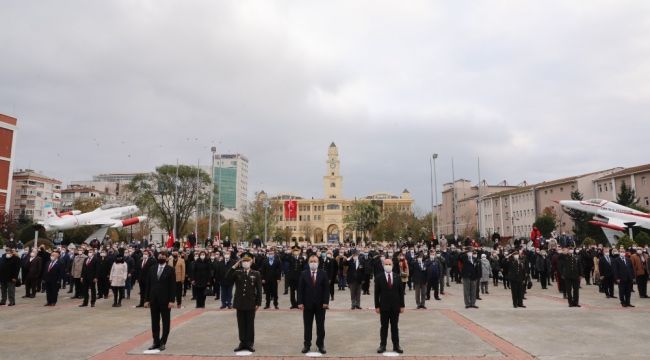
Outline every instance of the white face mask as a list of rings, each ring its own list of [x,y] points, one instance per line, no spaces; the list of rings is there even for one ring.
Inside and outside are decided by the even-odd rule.
[[[384,268],[385,272],[389,273],[392,272],[393,266],[391,265],[384,265]]]
[[[519,255],[515,255],[512,257],[516,260],[520,259],[519,258]]]
[[[225,257],[224,259],[227,263],[230,259],[229,257]]]
[[[472,257],[473,255],[473,253],[471,252],[469,252],[467,253],[468,257]]]
[[[313,271],[317,270],[318,268],[318,263],[312,262],[310,262],[309,265],[310,270]]]
[[[6,254],[7,259],[8,258],[10,258],[14,255],[12,254]]]
[[[244,262],[242,263],[242,267],[247,270],[251,267],[251,262],[249,261]]]
[[[200,255],[200,259],[203,259],[201,260],[205,259],[205,255]]]

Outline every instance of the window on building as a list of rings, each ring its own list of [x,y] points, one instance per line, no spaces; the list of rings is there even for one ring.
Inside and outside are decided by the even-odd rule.
[[[650,199],[647,197],[645,197],[644,200],[646,206],[649,206],[650,204]]]
[[[641,179],[642,186],[643,185],[647,184],[646,183],[646,178],[644,175]]]
[[[337,187],[336,186],[336,183],[332,182],[331,184],[330,182],[330,187],[333,188]]]
[[[598,185],[598,191],[599,193],[602,192],[602,185]]]

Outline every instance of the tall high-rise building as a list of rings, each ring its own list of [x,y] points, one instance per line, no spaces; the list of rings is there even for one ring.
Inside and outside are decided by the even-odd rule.
[[[235,211],[237,214],[246,206],[248,197],[248,158],[241,154],[215,154],[213,174],[214,183],[221,195],[215,194],[214,203],[216,207],[219,200],[222,208]],[[208,167],[208,174],[210,172]]]
[[[15,134],[17,123],[17,119],[6,115],[0,114],[0,211],[9,212],[12,187],[13,161],[15,146]]]

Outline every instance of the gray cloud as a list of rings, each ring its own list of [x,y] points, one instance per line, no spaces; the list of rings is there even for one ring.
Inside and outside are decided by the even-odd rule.
[[[223,151],[245,153],[250,159],[250,190],[290,191],[307,196],[321,196],[327,146],[334,140],[340,147],[345,194],[350,198],[378,191],[400,192],[408,187],[420,208],[429,208],[429,154],[438,152],[439,185],[451,180],[451,156],[455,161],[457,178],[477,179],[476,158],[481,156],[482,176],[490,182],[539,181],[612,167],[647,163],[646,149],[650,100],[650,42],[650,4],[644,1],[584,2],[551,1],[510,3],[337,1],[319,2],[226,2],[118,1],[104,2],[70,1],[51,3],[5,2],[0,13],[2,54],[0,58],[0,112],[19,117],[16,166],[34,168],[67,181],[88,178],[97,172],[149,170],[161,163],[209,161],[209,148],[215,144]]]

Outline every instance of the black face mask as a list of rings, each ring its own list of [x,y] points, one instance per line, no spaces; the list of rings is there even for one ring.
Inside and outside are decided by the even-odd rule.
[[[166,259],[164,258],[158,258],[158,263],[161,264],[161,265],[166,263]]]

